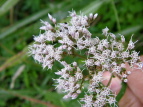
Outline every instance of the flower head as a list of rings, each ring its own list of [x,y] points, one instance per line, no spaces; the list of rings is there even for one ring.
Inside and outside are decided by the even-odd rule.
[[[33,57],[36,61],[42,64],[43,68],[47,68],[52,69],[53,65],[56,60],[58,62],[64,67],[60,70],[56,70],[55,74],[61,76],[57,79],[53,79],[56,81],[56,88],[61,90],[67,94],[63,97],[66,99],[68,98],[75,99],[85,90],[82,89],[88,89],[84,97],[85,98],[80,98],[83,107],[101,107],[107,105],[113,105],[117,107],[115,98],[116,96],[109,88],[109,86],[103,86],[102,81],[106,79],[103,77],[103,73],[107,71],[111,72],[115,76],[119,76],[123,82],[128,82],[127,77],[132,72],[125,70],[125,64],[127,61],[132,69],[134,66],[138,69],[142,69],[143,65],[140,63],[138,54],[139,53],[132,49],[135,47],[135,42],[133,42],[131,38],[127,47],[124,46],[125,38],[122,34],[121,36],[121,40],[116,39],[116,34],[110,33],[107,27],[102,30],[102,34],[106,37],[103,39],[99,39],[99,37],[92,37],[92,33],[88,30],[92,22],[96,19],[97,15],[92,13],[87,16],[82,14],[78,15],[75,11],[71,11],[69,17],[71,18],[69,22],[65,23],[56,23],[56,19],[48,13],[49,19],[53,22],[52,26],[48,21],[41,21],[44,25],[40,29],[46,31],[38,36],[34,36],[34,41],[35,41],[33,45],[29,46],[29,52]],[[64,57],[68,56],[76,57],[73,62],[67,63]],[[55,45],[54,40],[56,43]]]

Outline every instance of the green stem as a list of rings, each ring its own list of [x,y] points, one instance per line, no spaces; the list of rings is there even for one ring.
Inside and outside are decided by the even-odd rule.
[[[111,0],[111,4],[112,4],[115,16],[117,23],[117,28],[119,32],[121,28],[120,29],[120,25],[118,13],[115,5],[114,0]]]
[[[78,54],[74,53],[73,55],[77,56],[83,59],[87,59],[86,58]]]
[[[113,76],[113,74],[111,74],[109,81],[106,87],[108,87],[110,84],[112,80]]]
[[[81,86],[80,89],[82,89],[82,85],[84,81],[84,77],[81,82]]]
[[[72,53],[74,54],[71,55],[79,57],[83,59],[85,59],[87,58],[76,53],[74,49],[72,49]]]

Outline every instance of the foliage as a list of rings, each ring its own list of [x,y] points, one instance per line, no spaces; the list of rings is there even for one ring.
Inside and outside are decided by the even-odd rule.
[[[0,15],[0,107],[46,107],[47,104],[50,107],[54,107],[58,106],[63,107],[79,107],[80,105],[76,100],[72,101],[69,100],[67,101],[62,100],[63,94],[59,93],[55,89],[53,85],[53,78],[58,78],[53,74],[56,72],[56,68],[60,68],[60,64],[56,63],[55,64],[52,71],[45,69],[42,70],[41,66],[37,63],[30,57],[28,56],[27,52],[27,48],[33,41],[33,35],[39,35],[39,27],[41,26],[40,19],[44,20],[48,20],[47,14],[50,13],[60,22],[65,22],[68,18],[66,18],[67,12],[73,9],[78,12],[82,11],[83,13],[87,14],[91,12],[98,13],[98,17],[96,22],[94,22],[92,26],[94,26],[89,30],[95,35],[99,35],[102,39],[101,30],[107,26],[110,30],[118,35],[118,33],[125,34],[126,39],[129,40],[131,35],[134,34],[133,41],[140,40],[136,44],[136,50],[140,51],[140,55],[143,54],[143,50],[141,50],[143,45],[143,20],[142,22],[143,14],[143,1],[139,0],[130,0],[130,2],[123,0],[94,0],[96,1],[90,0],[23,0],[25,1],[19,0],[12,0],[17,2],[13,3],[9,9],[8,5],[4,11],[3,9],[3,14]],[[12,80],[17,72],[21,72],[17,78],[16,76],[14,83],[14,87],[11,88]],[[0,0],[0,11],[3,6],[7,3],[7,0]],[[120,29],[117,27],[120,26]]]

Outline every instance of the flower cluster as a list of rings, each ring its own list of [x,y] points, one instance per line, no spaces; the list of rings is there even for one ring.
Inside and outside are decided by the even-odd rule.
[[[103,76],[104,72],[109,71],[112,75],[110,76],[118,76],[123,82],[127,82],[127,76],[132,72],[126,71],[125,67],[125,63],[128,63],[131,68],[135,67],[141,69],[143,65],[139,62],[140,58],[137,52],[133,50],[135,46],[135,42],[132,41],[132,37],[130,40],[127,47],[124,46],[125,39],[123,35],[120,35],[120,39],[116,38],[116,34],[110,33],[108,28],[102,29],[102,33],[105,37],[103,40],[98,37],[93,37],[93,36],[88,29],[97,16],[97,14],[89,14],[89,16],[83,15],[84,14],[77,15],[75,11],[71,11],[73,12],[69,12],[71,18],[69,22],[61,23],[56,23],[56,19],[49,14],[48,14],[50,21],[51,19],[52,25],[46,21],[41,21],[44,25],[40,29],[46,31],[38,36],[34,36],[34,44],[29,47],[29,51],[35,60],[42,64],[43,68],[47,67],[51,70],[55,61],[57,61],[64,67],[56,72],[54,74],[61,76],[57,79],[53,79],[57,82],[56,88],[61,90],[67,94],[63,97],[66,99],[68,98],[75,99],[84,91],[84,93],[87,88],[87,91],[84,98],[80,98],[82,107],[102,107],[106,105],[106,104],[111,105],[117,106],[115,99],[116,95],[114,95],[110,89],[110,83],[106,86],[102,84],[102,81],[106,79]],[[82,60],[82,63],[76,60],[71,63],[67,63],[64,57],[69,56],[77,57]]]

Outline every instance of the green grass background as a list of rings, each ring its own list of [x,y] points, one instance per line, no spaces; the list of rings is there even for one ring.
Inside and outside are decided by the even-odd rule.
[[[49,13],[56,17],[58,22],[68,21],[68,11],[74,10],[79,14],[81,10],[85,14],[94,13],[98,13],[98,17],[90,29],[93,35],[102,37],[101,32],[103,28],[107,27],[111,30],[109,31],[114,33],[118,36],[119,33],[124,35],[126,38],[126,45],[130,39],[131,35],[134,34],[133,41],[139,40],[136,44],[136,51],[139,51],[141,56],[143,53],[143,0],[0,0],[0,107],[58,107],[81,107],[77,100],[62,100],[63,94],[59,93],[55,90],[53,78],[59,78],[54,74],[60,66],[58,63],[55,63],[53,70],[42,69],[41,65],[35,62],[32,57],[27,56],[27,48],[33,41],[33,35],[38,35],[40,32],[39,28],[42,24],[40,23],[40,19],[47,21],[49,20],[47,14]],[[10,87],[12,83],[12,79],[15,74],[21,71],[21,74],[15,79],[13,88]]]

